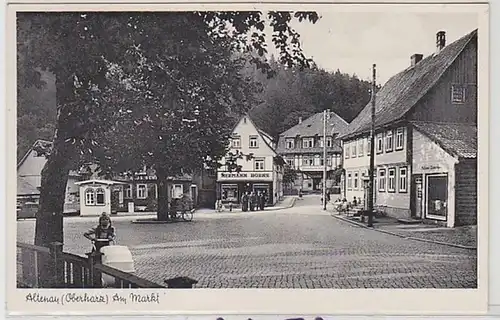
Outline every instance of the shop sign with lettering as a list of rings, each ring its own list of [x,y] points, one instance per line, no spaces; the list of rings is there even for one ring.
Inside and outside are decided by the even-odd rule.
[[[429,171],[432,170],[440,170],[441,168],[441,166],[437,165],[422,165],[421,168],[423,170]]]
[[[230,180],[238,180],[242,181],[253,180],[272,180],[272,172],[219,172],[218,175],[218,179],[219,181]]]

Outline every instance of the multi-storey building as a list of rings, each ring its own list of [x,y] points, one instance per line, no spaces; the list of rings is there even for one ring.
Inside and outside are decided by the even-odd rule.
[[[446,46],[444,31],[437,32],[435,52],[424,59],[422,54],[412,54],[409,67],[391,78],[376,95],[375,138],[375,171],[374,197],[376,207],[389,215],[403,219],[419,219],[452,227],[458,225],[477,223],[477,30]],[[365,200],[367,196],[365,184],[368,179],[370,151],[369,137],[371,124],[371,104],[369,103],[351,123],[346,133],[342,137],[345,174],[343,183],[346,197],[351,200],[355,197]]]
[[[275,144],[271,136],[259,129],[250,118],[248,115],[244,115],[237,123],[232,132],[231,145],[229,151],[232,155],[239,153],[244,155],[241,159],[237,159],[236,164],[240,166],[241,170],[239,172],[231,171],[224,165],[217,171],[217,193],[223,203],[232,203],[236,205],[241,202],[241,198],[244,192],[265,192],[268,196],[268,200],[267,205],[274,205],[283,195],[282,185],[283,165],[281,157],[277,156],[275,149]],[[222,159],[220,164],[225,164],[226,159]],[[253,156],[247,160],[246,156],[251,154]]]
[[[294,184],[293,189],[305,191],[320,191],[322,187],[324,165],[323,146],[323,132],[324,128],[323,115],[323,111],[303,120],[300,117],[297,125],[280,134],[277,151],[283,158],[287,164],[298,172],[297,178]],[[327,115],[326,138],[326,146],[327,154],[326,158],[327,174],[327,189],[336,186],[340,181],[340,175],[335,173],[339,173],[342,165],[342,150],[340,141],[337,136],[347,128],[348,123],[335,113],[328,110]]]

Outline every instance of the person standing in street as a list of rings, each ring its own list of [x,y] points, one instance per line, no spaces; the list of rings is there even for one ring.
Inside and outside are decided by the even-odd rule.
[[[242,212],[247,212],[248,210],[248,206],[249,200],[248,193],[246,192],[244,192],[241,199]]]
[[[256,193],[252,191],[250,195],[249,203],[250,209],[250,211],[255,211],[255,209],[257,202],[257,198],[255,194]]]
[[[262,191],[261,197],[259,203],[260,210],[264,210],[265,208],[265,204],[267,200],[267,195],[265,191],[263,193]]]

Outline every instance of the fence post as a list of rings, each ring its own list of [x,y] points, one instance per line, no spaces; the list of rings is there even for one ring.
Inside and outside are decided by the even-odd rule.
[[[65,275],[64,274],[64,261],[62,257],[63,244],[59,242],[52,242],[49,248],[50,252],[51,266],[51,274],[52,272],[51,279],[51,287],[58,288],[62,287],[65,282],[64,279]]]
[[[102,288],[102,276],[101,272],[95,269],[94,266],[97,264],[101,264],[102,262],[102,253],[95,251],[93,252],[87,253],[88,257],[89,271],[89,281],[92,286],[92,288]]]

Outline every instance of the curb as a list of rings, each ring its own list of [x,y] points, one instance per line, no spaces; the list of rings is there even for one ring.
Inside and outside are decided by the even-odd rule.
[[[173,224],[183,222],[191,222],[189,221],[180,220],[168,221],[149,220],[134,220],[130,222],[133,224]]]
[[[354,221],[338,216],[332,215],[335,219],[363,228],[373,230],[378,232],[387,234],[405,239],[413,240],[417,241],[437,244],[469,250],[477,250],[476,247],[467,246],[456,244],[451,243],[425,239],[416,237],[409,236],[405,236],[400,234],[367,226],[359,222]]]
[[[267,211],[275,211],[279,210],[288,209],[294,206],[297,199],[296,197],[293,197],[291,202],[288,206],[284,207],[279,207],[268,209]],[[265,213],[266,210],[264,210]]]

